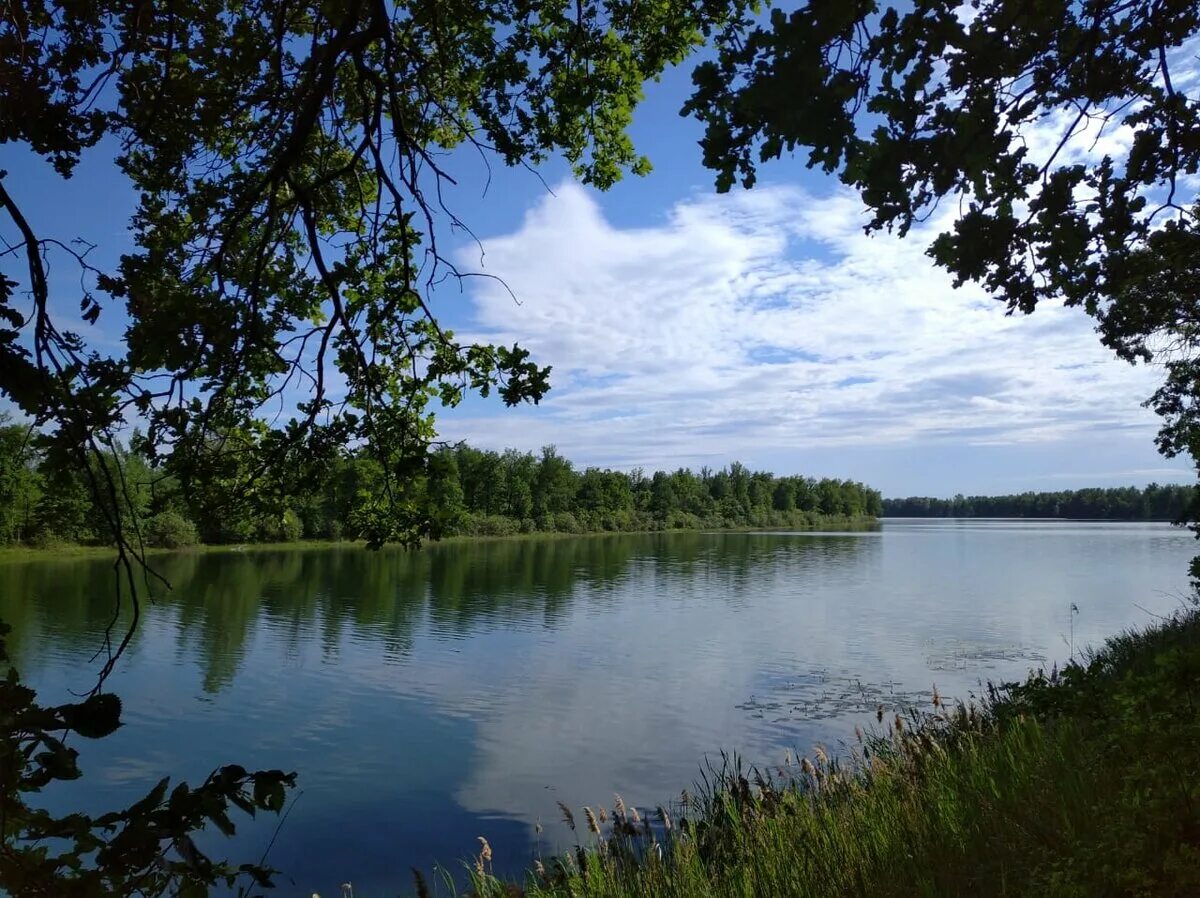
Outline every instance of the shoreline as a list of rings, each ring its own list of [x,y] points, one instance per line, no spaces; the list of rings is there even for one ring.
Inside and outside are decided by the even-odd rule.
[[[606,530],[577,532],[551,531],[489,535],[456,534],[435,540],[425,540],[416,551],[448,545],[585,538],[684,534],[763,533],[854,533],[875,531],[880,528],[881,518],[829,516],[827,520],[818,521],[812,526],[797,527],[740,525],[732,527],[669,528],[633,530]],[[368,550],[363,540],[314,540],[307,539],[294,541],[229,544],[203,544],[174,548],[144,548],[145,557],[169,555],[206,554],[277,551]],[[92,546],[76,544],[41,546],[0,546],[0,564],[39,561],[115,560],[116,552],[112,546]],[[388,543],[376,551],[406,549],[398,543]]]

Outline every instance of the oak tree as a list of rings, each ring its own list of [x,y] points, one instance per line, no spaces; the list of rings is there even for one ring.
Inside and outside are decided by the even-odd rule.
[[[871,213],[865,230],[905,233],[948,205],[953,224],[929,244],[928,254],[960,284],[977,281],[1012,311],[1032,312],[1040,302],[1056,299],[1094,315],[1102,341],[1126,360],[1163,361],[1168,375],[1149,403],[1165,418],[1158,445],[1169,456],[1186,452],[1200,459],[1200,365],[1197,336],[1200,319],[1200,221],[1196,207],[1200,148],[1200,75],[1194,58],[1200,42],[1200,5],[1185,0],[921,0],[902,5],[863,0],[807,0],[790,12],[777,9],[765,20],[747,17],[724,32],[716,57],[696,68],[694,94],[684,109],[705,123],[704,156],[721,190],[754,184],[761,163],[794,151],[859,193]]]

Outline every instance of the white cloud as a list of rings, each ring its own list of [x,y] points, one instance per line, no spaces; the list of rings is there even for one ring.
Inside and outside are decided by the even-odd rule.
[[[542,406],[480,417],[449,413],[440,419],[445,435],[482,445],[534,447],[552,441],[579,461],[615,465],[675,465],[736,456],[740,447],[777,448],[916,444],[950,440],[977,445],[1051,442],[1137,432],[1150,441],[1155,417],[1139,405],[1158,383],[1159,371],[1119,363],[1099,343],[1089,318],[1078,310],[1044,306],[1031,316],[1006,316],[1002,306],[971,284],[957,291],[923,254],[930,239],[949,219],[932,222],[903,239],[862,234],[865,217],[858,198],[841,192],[822,199],[795,187],[765,186],[749,192],[695,198],[674,205],[659,224],[637,228],[615,228],[591,193],[570,182],[534,204],[517,231],[484,240],[484,270],[503,279],[520,304],[500,285],[478,280],[473,295],[476,337],[523,343],[541,363],[554,365],[552,392]]]

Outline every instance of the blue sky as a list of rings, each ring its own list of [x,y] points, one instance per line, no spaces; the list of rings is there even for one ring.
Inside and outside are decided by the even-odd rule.
[[[733,460],[779,472],[858,478],[892,495],[1008,492],[1190,480],[1186,463],[1161,459],[1152,445],[1158,422],[1140,403],[1153,391],[1161,372],[1120,362],[1100,346],[1089,319],[1078,311],[1044,307],[1031,316],[1012,317],[975,287],[952,290],[948,278],[929,264],[923,249],[945,220],[914,230],[906,240],[862,235],[863,206],[829,178],[789,159],[765,166],[756,189],[717,197],[699,156],[700,127],[676,112],[689,91],[687,68],[650,85],[635,118],[634,142],[655,164],[649,177],[627,179],[604,194],[579,186],[562,163],[547,164],[537,173],[484,166],[476,155],[455,152],[449,204],[479,240],[458,234],[441,242],[462,269],[500,276],[517,297],[483,278],[445,284],[435,292],[435,311],[461,335],[523,344],[553,369],[551,393],[541,405],[508,410],[495,401],[473,400],[439,415],[441,434],[483,447],[533,449],[552,442],[577,463],[627,468],[718,467]],[[125,230],[134,200],[101,145],[64,184],[39,160],[9,146],[0,147],[0,167],[12,172],[8,185],[43,234],[94,241],[97,261],[110,264],[129,245]],[[50,273],[63,315],[75,315],[78,275],[62,264]],[[86,337],[99,345],[114,345],[124,325],[120,309],[109,308]]]

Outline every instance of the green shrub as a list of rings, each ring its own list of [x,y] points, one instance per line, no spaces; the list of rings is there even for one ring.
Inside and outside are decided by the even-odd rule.
[[[38,532],[29,540],[29,544],[34,548],[41,549],[53,549],[60,548],[69,544],[69,541],[55,533],[47,530],[43,530]]]
[[[152,547],[174,549],[194,545],[199,541],[197,529],[193,523],[178,512],[167,510],[152,517],[145,526],[143,536],[146,544]]]
[[[576,533],[581,532],[581,527],[575,515],[570,512],[558,512],[553,515],[552,520],[552,529],[558,532],[569,533]]]
[[[519,532],[520,526],[519,522],[514,519],[499,515],[469,514],[464,516],[460,527],[461,531],[469,535],[478,536],[497,537],[514,535]]]

